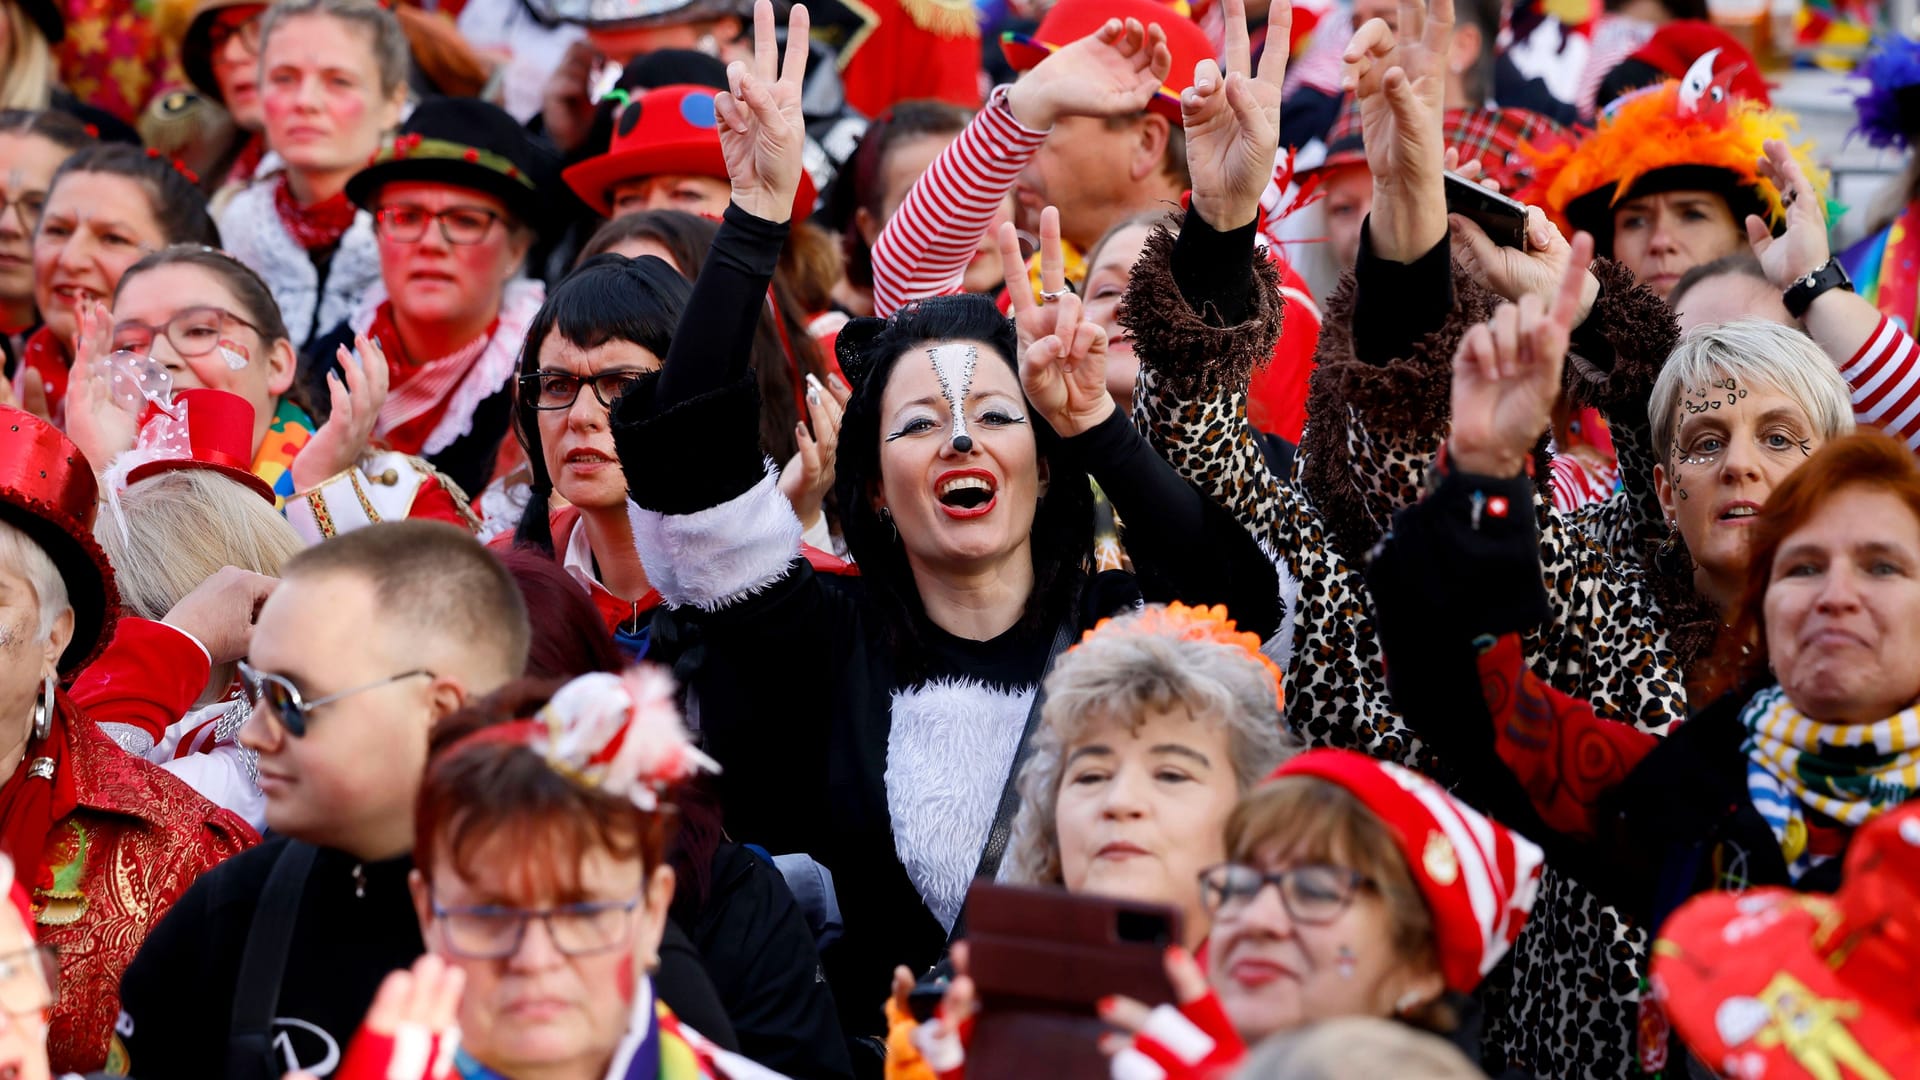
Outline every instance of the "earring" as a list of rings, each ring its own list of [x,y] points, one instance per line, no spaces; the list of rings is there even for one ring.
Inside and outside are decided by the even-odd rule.
[[[1336,970],[1342,978],[1351,979],[1355,976],[1357,963],[1357,956],[1349,946],[1343,944],[1338,949],[1336,959]]]
[[[720,56],[720,47],[716,35],[709,33],[701,36],[695,43],[695,50],[710,56],[716,57]]]
[[[1690,554],[1686,548],[1678,531],[1677,522],[1670,520],[1668,534],[1655,549],[1653,562],[1657,571],[1671,577],[1684,577],[1692,571]]]
[[[50,734],[53,717],[56,706],[55,696],[56,686],[53,674],[47,674],[43,682],[43,693],[35,705],[32,734],[36,741],[44,741]]]
[[[1425,997],[1418,990],[1410,990],[1399,998],[1395,1003],[1394,1010],[1397,1015],[1404,1015],[1425,1003]]]
[[[879,516],[881,520],[888,527],[890,535],[893,540],[897,541],[899,537],[897,526],[894,521],[890,508],[886,507],[882,507],[879,511]]]

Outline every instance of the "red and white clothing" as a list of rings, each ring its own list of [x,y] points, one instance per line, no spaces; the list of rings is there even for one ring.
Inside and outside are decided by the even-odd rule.
[[[986,105],[913,186],[876,241],[872,252],[875,314],[886,317],[911,300],[960,292],[967,268],[1017,178],[1049,134],[1026,126],[1013,117],[1004,84],[990,94]],[[1305,402],[1321,320],[1308,288],[1270,239],[1268,253],[1280,270],[1288,313],[1271,362],[1256,371],[1249,393],[1249,416],[1255,426],[1298,442],[1305,419]],[[1280,216],[1278,194],[1284,184],[1263,200],[1261,235],[1272,238]],[[1290,158],[1276,163],[1276,175],[1291,175]],[[1078,253],[1068,252],[1068,275],[1075,278]]]
[[[1854,412],[1858,423],[1875,426],[1907,442],[1910,448],[1920,451],[1920,344],[1892,319],[1883,315],[1873,333],[1840,371],[1852,389]]]
[[[1550,484],[1553,507],[1563,512],[1570,512],[1588,504],[1603,501],[1611,495],[1619,480],[1618,464],[1610,459],[1601,460],[1568,453],[1558,453],[1552,458]]]

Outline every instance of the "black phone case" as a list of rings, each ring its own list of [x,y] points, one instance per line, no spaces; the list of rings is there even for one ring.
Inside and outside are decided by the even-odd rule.
[[[1449,213],[1458,214],[1474,222],[1498,245],[1524,250],[1526,246],[1526,212],[1523,204],[1449,173],[1445,177],[1446,202]]]

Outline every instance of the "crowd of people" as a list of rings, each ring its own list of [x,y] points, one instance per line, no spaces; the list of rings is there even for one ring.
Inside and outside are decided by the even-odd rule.
[[[0,889],[0,1078],[518,1080],[1005,1077],[1920,1077],[1920,653],[1920,152],[1876,204],[1865,239],[1839,244],[1828,175],[1761,64],[1695,0],[1628,0],[1585,15],[1490,0],[823,0],[189,0],[137,15],[100,0],[0,0]],[[1888,35],[1863,59],[1858,136],[1903,152],[1920,134],[1920,43]]]

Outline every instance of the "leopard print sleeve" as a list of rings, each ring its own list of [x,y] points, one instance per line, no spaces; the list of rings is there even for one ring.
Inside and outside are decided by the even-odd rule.
[[[1651,289],[1636,284],[1630,271],[1615,261],[1600,258],[1592,266],[1602,288],[1589,318],[1576,332],[1567,365],[1567,387],[1575,402],[1597,408],[1607,421],[1620,470],[1621,490],[1606,500],[1578,511],[1571,522],[1607,551],[1639,564],[1666,535],[1665,519],[1653,481],[1653,468],[1659,459],[1652,444],[1648,407],[1653,385],[1680,336],[1673,310]]]

